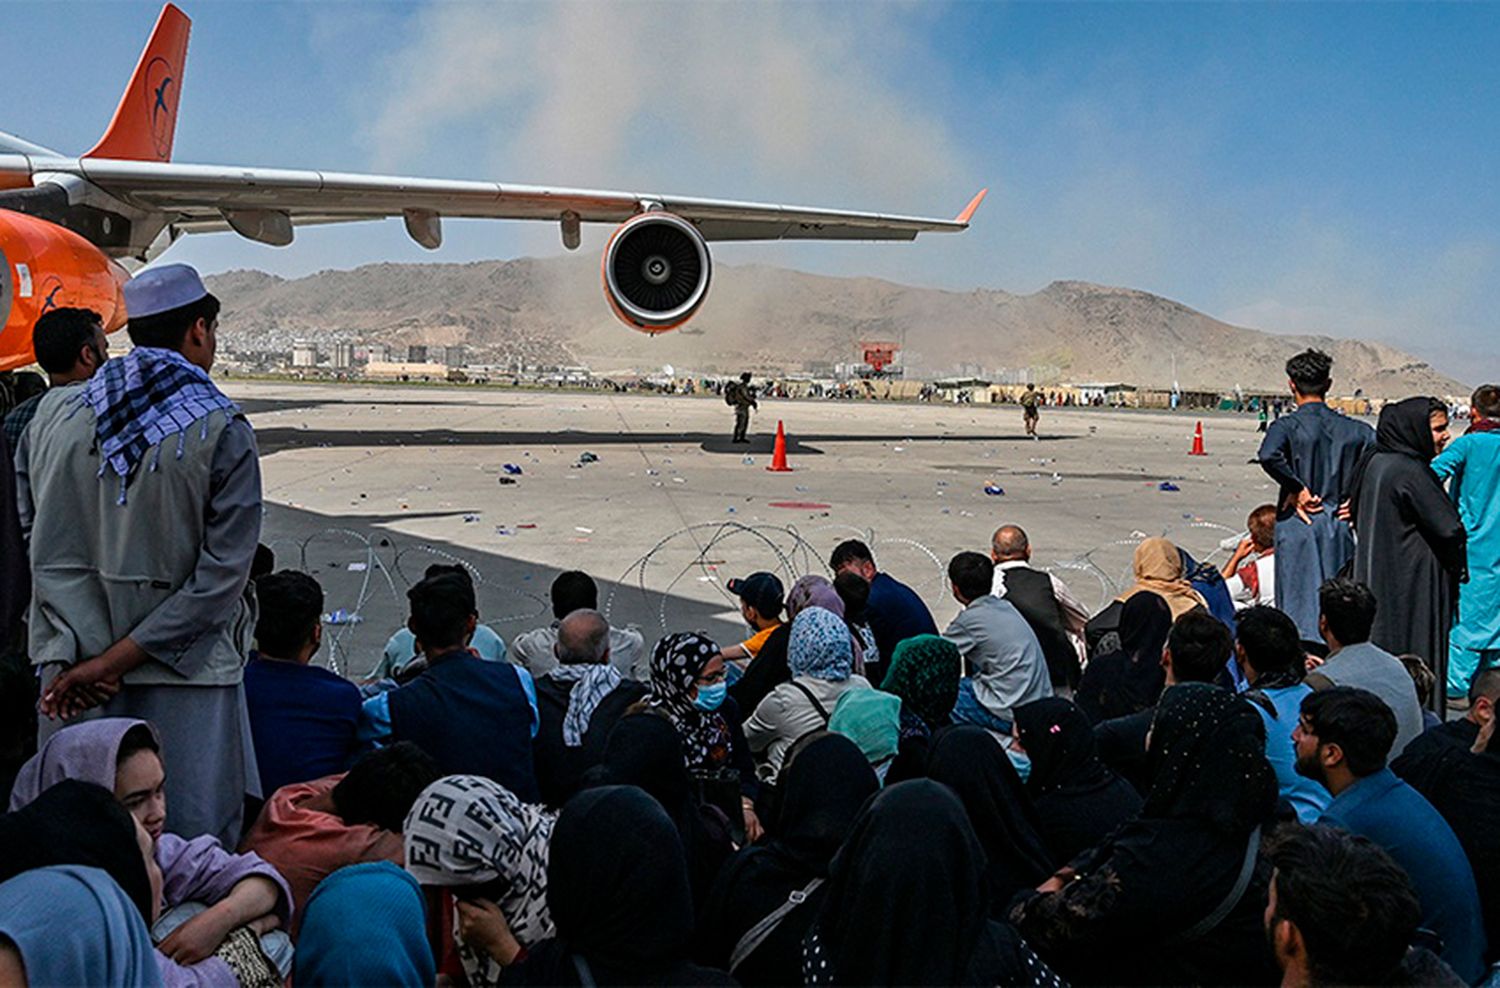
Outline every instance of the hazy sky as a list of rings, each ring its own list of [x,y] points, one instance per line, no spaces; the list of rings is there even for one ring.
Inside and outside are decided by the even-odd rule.
[[[718,248],[716,257],[964,289],[981,286],[1028,293],[1061,278],[1145,288],[1246,326],[1388,339],[1467,379],[1500,377],[1500,12],[1498,4],[1135,4],[575,3],[184,3],[194,23],[176,144],[177,161],[295,166],[670,192],[952,216],[981,185],[993,190],[969,233],[899,245],[752,245]],[[70,4],[7,5],[0,55],[8,75],[0,128],[71,154],[89,147],[104,127],[155,17],[156,3]],[[443,250],[431,254],[408,242],[398,223],[300,231],[293,247],[276,250],[225,235],[187,239],[166,255],[212,270],[251,266],[290,275],[381,260],[467,260],[561,251],[553,227],[449,221]],[[603,232],[585,238],[584,250],[599,250]]]

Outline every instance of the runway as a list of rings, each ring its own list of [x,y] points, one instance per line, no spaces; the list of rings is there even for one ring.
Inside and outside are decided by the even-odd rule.
[[[261,444],[266,506],[263,540],[277,550],[279,566],[307,567],[324,583],[329,610],[358,615],[359,621],[329,627],[323,662],[354,676],[374,666],[385,638],[405,617],[404,590],[430,562],[457,557],[479,571],[481,618],[507,638],[550,620],[546,589],[560,570],[582,567],[600,581],[602,605],[613,622],[638,624],[649,641],[666,630],[702,629],[728,644],[743,630],[724,582],[763,568],[784,578],[823,570],[830,549],[844,537],[869,540],[881,567],[919,590],[942,627],[957,611],[940,569],[957,550],[987,551],[989,535],[1000,523],[1019,523],[1031,534],[1035,563],[1059,572],[1083,603],[1101,606],[1127,579],[1131,546],[1144,534],[1165,534],[1200,558],[1212,555],[1254,506],[1274,499],[1274,487],[1250,460],[1258,445],[1254,416],[1205,416],[1208,456],[1188,457],[1195,415],[1095,409],[1043,409],[1040,442],[1026,440],[1018,407],[764,400],[752,421],[752,445],[730,445],[732,411],[718,398],[444,388],[230,382],[225,389],[247,411]],[[792,474],[766,472],[777,420],[787,427]]]

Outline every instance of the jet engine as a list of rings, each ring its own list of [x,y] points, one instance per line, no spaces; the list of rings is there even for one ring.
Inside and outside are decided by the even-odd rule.
[[[0,372],[33,363],[32,330],[37,319],[52,309],[66,307],[88,308],[100,314],[107,332],[125,325],[126,311],[122,289],[129,276],[127,272],[84,238],[47,220],[0,208],[0,346]]]
[[[602,269],[605,294],[618,318],[634,329],[652,335],[676,329],[692,317],[708,293],[712,265],[706,241],[693,224],[676,215],[654,210],[630,218],[614,232],[604,252]]]

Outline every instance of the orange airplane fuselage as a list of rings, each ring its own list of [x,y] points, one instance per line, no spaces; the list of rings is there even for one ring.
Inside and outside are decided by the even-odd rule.
[[[0,318],[4,318],[0,336],[0,372],[32,363],[32,329],[38,317],[57,307],[86,307],[100,313],[107,331],[114,331],[126,323],[126,311],[122,289],[129,273],[83,237],[51,222],[17,212],[0,209],[0,263],[7,275],[0,284]]]

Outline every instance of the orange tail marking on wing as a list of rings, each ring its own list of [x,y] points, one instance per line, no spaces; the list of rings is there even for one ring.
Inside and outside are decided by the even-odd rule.
[[[170,161],[190,30],[191,20],[178,8],[169,2],[164,7],[103,138],[82,157],[166,162]]]
[[[955,219],[955,223],[968,224],[989,191],[988,188],[982,188],[974,197]]]

